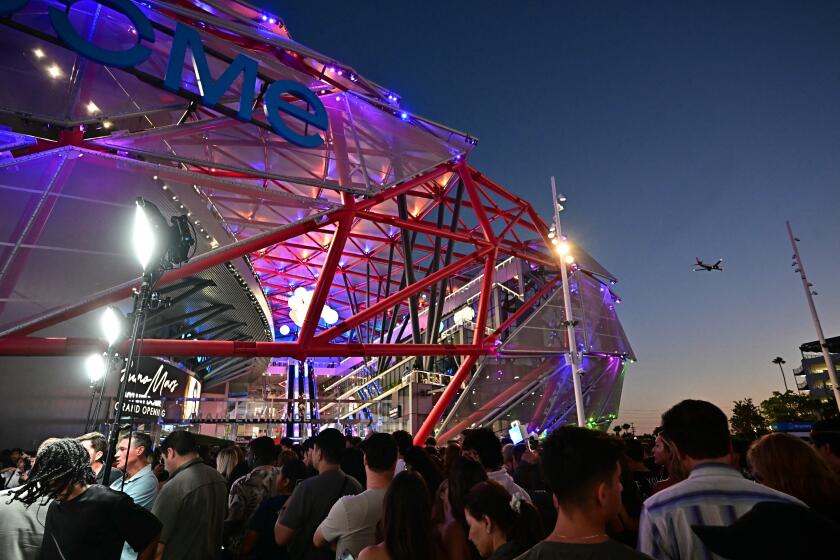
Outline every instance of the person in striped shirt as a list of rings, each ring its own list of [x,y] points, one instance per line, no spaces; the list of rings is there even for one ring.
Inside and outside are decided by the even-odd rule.
[[[676,452],[678,461],[685,471],[690,473],[688,478],[653,495],[644,502],[641,515],[639,533],[639,550],[656,559],[695,558],[699,559],[720,558],[708,550],[692,529],[692,525],[730,525],[760,502],[783,502],[804,505],[796,498],[748,480],[730,464],[731,443],[727,418],[719,408],[709,402],[697,400],[684,400],[662,414],[662,434]]]

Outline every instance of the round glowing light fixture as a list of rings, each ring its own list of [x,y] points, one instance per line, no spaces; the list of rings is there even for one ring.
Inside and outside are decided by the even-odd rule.
[[[279,331],[280,335],[283,336],[287,336],[290,334],[290,330],[291,330],[289,326],[285,324],[284,324],[280,326]]]
[[[87,357],[85,361],[85,368],[91,383],[95,383],[103,378],[106,372],[106,363],[102,355],[103,354],[94,354]]]
[[[112,306],[107,306],[100,319],[100,326],[104,337],[107,341],[110,348],[124,336],[125,328],[125,318],[121,312],[116,308]]]
[[[288,303],[290,310],[289,315],[292,320],[298,327],[302,327],[305,320],[312,295],[312,291],[299,287],[294,291],[292,296],[289,298]],[[325,303],[321,313],[321,319],[328,325],[333,325],[338,322],[339,318],[338,312]]]
[[[475,312],[472,307],[466,306],[455,312],[453,319],[456,325],[461,325],[467,322],[471,322],[475,316]]]

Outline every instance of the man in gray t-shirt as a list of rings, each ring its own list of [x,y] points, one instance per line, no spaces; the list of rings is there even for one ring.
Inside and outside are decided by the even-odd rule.
[[[365,440],[362,445],[367,482],[367,490],[355,496],[346,496],[338,500],[315,532],[313,542],[318,547],[334,546],[336,560],[340,559],[343,552],[348,551],[355,557],[366,547],[376,543],[376,527],[382,517],[384,497],[393,478],[397,457],[397,445],[392,435],[385,433],[375,433]]]
[[[317,528],[326,517],[335,503],[343,496],[359,494],[362,489],[357,480],[341,471],[339,464],[345,444],[344,436],[335,428],[327,428],[316,436],[312,456],[313,465],[319,471],[319,475],[305,480],[298,484],[279,515],[275,528],[275,539],[278,545],[287,546],[291,558],[303,560],[323,560],[332,559],[333,555],[329,550],[315,548],[313,544],[313,536]]]
[[[178,430],[171,433],[161,444],[166,470],[172,474],[159,494],[152,511],[163,524],[158,546],[158,558],[169,559],[191,559],[200,560],[221,558],[223,524],[226,512],[227,486],[225,479],[214,469],[203,463],[197,452],[198,446],[192,433]]]

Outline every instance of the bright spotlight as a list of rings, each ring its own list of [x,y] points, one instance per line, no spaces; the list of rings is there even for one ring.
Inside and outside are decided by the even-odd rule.
[[[563,203],[567,201],[567,198],[562,194],[558,194],[557,197],[557,202],[559,203]]]
[[[91,383],[95,383],[103,378],[106,372],[106,363],[102,355],[103,354],[94,354],[85,359],[85,368],[91,382]]]
[[[145,210],[144,205],[138,200],[135,213],[135,217],[133,231],[133,246],[135,254],[144,272],[150,263],[152,258],[157,251],[158,242],[151,222]]]
[[[560,255],[564,256],[569,254],[570,252],[570,247],[568,243],[564,241],[557,244],[557,250]]]
[[[288,325],[284,324],[280,326],[279,331],[280,335],[282,336],[286,336],[290,334],[290,328]]]
[[[568,264],[574,264],[575,260],[573,256],[571,255],[566,255],[565,258],[565,262]]]
[[[116,342],[124,336],[125,324],[124,317],[119,310],[112,306],[107,306],[100,320],[100,324],[104,337],[108,343],[109,347],[113,346]]]
[[[63,74],[61,68],[57,64],[53,64],[45,69],[51,78],[56,79],[60,78]]]

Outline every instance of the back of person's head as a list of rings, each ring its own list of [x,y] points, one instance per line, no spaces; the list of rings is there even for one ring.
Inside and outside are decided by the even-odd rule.
[[[301,449],[304,453],[314,448],[315,441],[315,437],[310,437],[306,439],[301,443]]]
[[[36,456],[35,465],[32,469],[26,482],[21,486],[12,491],[14,499],[18,500],[25,504],[30,505],[42,497],[47,496],[54,499],[63,499],[70,494],[77,483],[92,484],[96,481],[90,466],[90,458],[88,452],[81,443],[72,438],[62,438],[45,441],[40,447]]]
[[[119,438],[121,440],[126,439],[130,439],[130,447],[135,449],[143,447],[143,451],[142,455],[145,460],[150,460],[154,454],[154,448],[152,439],[149,434],[142,432],[121,432]]]
[[[728,421],[725,414],[715,405],[706,401],[698,400],[684,400],[671,408],[662,415],[662,430],[664,437],[673,443],[680,452],[695,460],[708,459],[716,459],[728,456],[730,449],[730,437]]]
[[[602,484],[610,487],[614,478],[617,474],[619,461],[622,455],[622,447],[620,441],[604,433],[584,428],[565,426],[557,429],[550,433],[544,442],[541,457],[543,475],[561,508],[583,510],[587,510],[594,504]]]
[[[431,495],[434,496],[443,479],[442,473],[435,462],[431,458],[426,450],[418,446],[413,446],[405,454],[404,459],[407,467],[421,475],[426,483]]]
[[[344,435],[338,430],[334,428],[326,428],[317,435],[314,440],[314,447],[321,451],[322,460],[329,464],[334,465],[340,464],[345,447],[345,442]]]
[[[772,433],[764,436],[754,442],[747,453],[747,462],[756,481],[770,487],[800,499],[809,506],[819,509],[825,506],[840,504],[840,477],[832,471],[825,459],[812,447],[797,437],[783,433]]]
[[[454,441],[449,441],[446,446],[444,452],[443,463],[444,473],[447,474],[455,460],[461,455],[461,448],[459,443]]]
[[[281,477],[288,481],[287,489],[291,492],[299,481],[305,479],[307,475],[306,471],[306,467],[302,460],[295,458],[291,458],[285,461],[284,461],[281,467]]]
[[[227,479],[232,473],[235,468],[239,463],[238,454],[233,446],[222,448],[216,458],[216,463],[217,471]]]
[[[462,456],[454,461],[451,467],[447,478],[448,482],[448,492],[450,507],[453,515],[458,522],[466,529],[467,527],[463,512],[467,495],[475,484],[488,480],[487,474],[482,465],[478,462],[468,457]]]
[[[515,459],[515,446],[512,444],[505,444],[502,448],[503,463],[508,464],[512,464]]]
[[[283,447],[287,447],[285,448],[291,449],[295,442],[289,437],[283,437],[280,442],[280,446]]]
[[[248,445],[250,451],[256,464],[262,466],[273,464],[276,458],[276,446],[273,439],[267,436],[261,436],[251,440]]]
[[[433,550],[431,511],[431,502],[428,489],[423,479],[419,474],[409,471],[402,471],[395,476],[386,493],[383,506],[382,529],[386,551],[392,560],[424,560],[434,557]]]
[[[343,449],[339,465],[342,471],[346,474],[354,478],[364,489],[367,485],[367,473],[364,464],[364,455],[361,449],[353,447]]]
[[[104,435],[99,432],[89,432],[76,438],[76,440],[83,444],[88,444],[94,452],[95,456],[98,452],[100,454],[96,460],[96,462],[104,462],[105,455],[107,454],[107,441]]]
[[[360,446],[364,454],[365,463],[370,470],[379,473],[394,472],[398,453],[396,443],[392,435],[385,433],[373,433],[364,440]]]
[[[489,480],[474,485],[466,496],[465,503],[465,510],[467,514],[480,524],[486,525],[486,531],[491,532],[490,523],[501,530],[508,540],[516,542],[520,551],[528,550],[541,539],[544,533],[540,516],[537,510],[531,503],[512,498],[509,492],[497,482]]]
[[[820,420],[813,425],[810,436],[814,444],[817,448],[824,448],[827,452],[836,457],[840,458],[840,418]]]
[[[428,436],[425,441],[425,445],[428,447],[436,447],[437,443],[435,438],[431,436]]]
[[[642,462],[644,459],[644,448],[642,444],[639,440],[630,438],[624,438],[623,441],[626,456],[630,459],[637,462]]]
[[[488,428],[481,428],[471,430],[466,434],[462,443],[462,452],[472,452],[476,454],[483,467],[489,471],[494,471],[500,469],[503,463],[502,445],[498,437]]]
[[[299,459],[298,455],[294,451],[290,449],[286,449],[281,451],[278,456],[277,461],[277,465],[282,467],[286,462],[295,460]]]
[[[198,444],[194,435],[190,432],[183,430],[175,430],[168,435],[163,441],[160,446],[161,450],[165,453],[170,448],[174,453],[182,457],[198,453]],[[236,454],[235,445],[222,450],[220,454],[225,452],[231,448]]]
[[[404,430],[397,430],[392,434],[397,446],[399,454],[402,456],[413,446],[413,439],[410,433]]]

